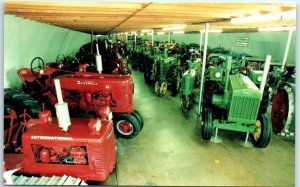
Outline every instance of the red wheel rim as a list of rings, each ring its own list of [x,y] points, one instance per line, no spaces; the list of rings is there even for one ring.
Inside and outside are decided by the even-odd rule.
[[[280,133],[283,129],[285,125],[285,122],[288,116],[289,106],[288,94],[285,89],[280,89],[274,97],[273,103],[272,105],[271,118],[273,130],[276,133]]]
[[[133,126],[129,121],[123,120],[119,120],[121,121],[117,122],[117,128],[120,133],[124,135],[128,135],[132,134],[134,129],[133,130]]]

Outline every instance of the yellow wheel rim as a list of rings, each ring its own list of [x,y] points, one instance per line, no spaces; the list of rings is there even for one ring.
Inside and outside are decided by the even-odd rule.
[[[163,86],[162,90],[162,94],[166,94],[167,90],[167,83],[163,83],[163,85],[161,86]]]
[[[256,125],[255,123],[256,127],[256,131],[253,136],[254,136],[254,140],[257,141],[258,141],[261,135],[261,124],[260,120],[256,120]]]

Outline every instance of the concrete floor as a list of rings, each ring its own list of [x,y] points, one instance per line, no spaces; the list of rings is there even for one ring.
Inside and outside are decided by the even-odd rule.
[[[201,136],[201,126],[197,119],[196,113],[199,107],[195,105],[189,117],[184,117],[180,108],[179,96],[173,98],[168,91],[166,96],[160,97],[156,96],[153,88],[147,85],[144,81],[143,74],[139,72],[133,72],[135,86],[134,101],[135,108],[143,115],[145,122],[144,128],[136,138],[128,140],[120,139],[116,139],[117,151],[117,164],[116,168],[107,181],[101,183],[107,185],[136,185],[141,186],[145,185],[188,186],[210,186],[214,185],[221,186],[295,186],[295,143],[294,139],[278,136],[273,134],[269,146],[263,150],[255,147],[247,148],[240,145],[239,142],[245,138],[245,134],[220,130],[219,133],[223,143],[216,143],[209,141],[204,141]]]

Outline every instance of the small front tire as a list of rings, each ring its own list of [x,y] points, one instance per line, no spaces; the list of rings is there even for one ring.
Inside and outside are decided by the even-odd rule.
[[[271,136],[271,131],[272,133],[270,119],[264,114],[260,114],[262,113],[258,114],[258,117],[256,121],[256,131],[253,135],[253,142],[255,147],[264,148],[269,144]]]
[[[139,121],[133,115],[125,114],[119,114],[115,116],[114,120],[114,124],[116,135],[125,139],[131,139],[137,136],[141,130]]]
[[[210,140],[212,135],[213,128],[212,117],[212,109],[210,108],[203,108],[203,123],[204,123],[202,127],[202,138],[205,140]]]

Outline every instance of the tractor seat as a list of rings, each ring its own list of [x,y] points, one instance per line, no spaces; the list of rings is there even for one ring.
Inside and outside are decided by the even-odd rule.
[[[20,78],[24,81],[32,82],[35,81],[36,77],[31,71],[29,68],[22,68],[17,71],[17,72]]]

